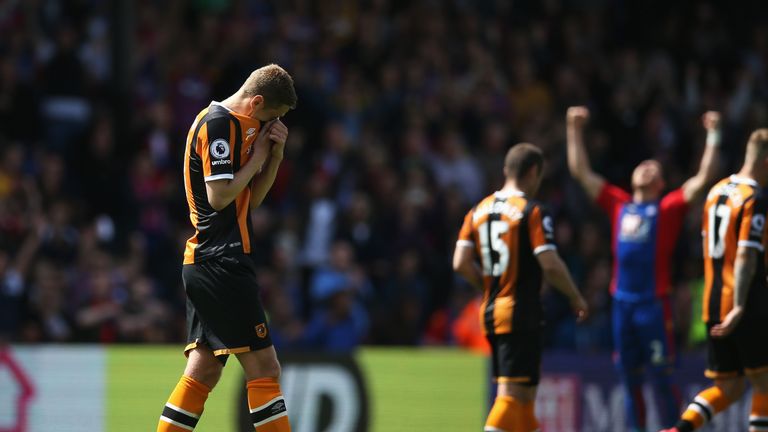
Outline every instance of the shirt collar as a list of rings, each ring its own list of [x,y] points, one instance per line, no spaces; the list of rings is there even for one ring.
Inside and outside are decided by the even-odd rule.
[[[740,184],[744,184],[759,188],[758,184],[755,180],[748,178],[735,175],[731,175],[730,177],[730,181],[734,183]]]
[[[525,197],[525,193],[521,191],[517,190],[508,190],[506,191],[496,191],[494,194],[495,197],[502,199],[506,199],[512,196]]]
[[[212,101],[211,104],[212,105],[214,105],[222,107],[228,111],[231,112],[233,112],[230,108],[224,105],[220,102],[216,101]]]
[[[219,106],[227,110],[231,114],[237,118],[245,127],[253,127],[260,128],[261,124],[259,120],[252,118],[236,112],[224,105],[220,102],[216,101],[212,101],[210,106]]]

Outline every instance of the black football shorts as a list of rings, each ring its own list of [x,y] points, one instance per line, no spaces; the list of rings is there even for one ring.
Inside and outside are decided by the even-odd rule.
[[[500,383],[514,383],[526,386],[534,386],[539,384],[542,353],[542,341],[541,330],[537,329],[521,330],[506,334],[487,335],[492,349],[491,357],[493,377]]]
[[[707,333],[708,363],[705,375],[712,379],[733,377],[737,376],[755,374],[768,371],[768,344],[765,339],[765,332],[768,327],[768,320],[761,318],[744,317],[738,324],[734,332],[724,338],[715,338],[708,336],[713,324],[707,324]]]
[[[183,284],[187,295],[187,324],[188,334],[185,354],[199,345],[207,345],[224,364],[229,354],[236,354],[263,349],[272,345],[264,311],[259,296],[259,291],[256,281],[256,270],[251,258],[245,255],[226,255],[209,259],[198,263],[184,265],[182,273]]]

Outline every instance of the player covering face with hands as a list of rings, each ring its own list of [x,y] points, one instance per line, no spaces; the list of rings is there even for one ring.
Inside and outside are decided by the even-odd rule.
[[[235,355],[245,373],[251,420],[257,432],[290,432],[286,405],[279,386],[280,367],[271,341],[269,328],[259,297],[255,266],[250,257],[252,241],[250,209],[261,204],[272,185],[283,157],[288,130],[279,119],[297,104],[292,77],[276,64],[255,70],[235,94],[221,102],[213,102],[199,113],[187,136],[184,163],[185,190],[194,234],[186,243],[182,274],[187,300],[188,343],[184,351],[188,358],[184,373],[163,409],[157,428],[157,432],[192,431],[201,417],[209,393],[217,383],[229,355]],[[211,428],[220,431],[224,425]]]

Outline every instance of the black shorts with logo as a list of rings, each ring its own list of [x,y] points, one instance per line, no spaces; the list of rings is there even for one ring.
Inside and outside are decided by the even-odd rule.
[[[713,338],[708,334],[714,324],[707,324],[707,333],[708,363],[705,375],[712,379],[754,374],[768,371],[768,344],[765,339],[765,332],[768,327],[768,320],[764,318],[758,318],[744,317],[738,324],[734,332],[724,338]]]
[[[272,345],[266,318],[259,296],[259,291],[256,281],[256,270],[251,258],[246,255],[226,255],[209,259],[198,263],[183,265],[182,278],[187,297],[187,314],[188,344],[184,350],[186,354],[200,344],[208,346],[224,364],[229,354],[236,354],[263,349]]]
[[[505,334],[488,335],[487,338],[490,343],[492,350],[491,358],[493,375],[498,383],[514,383],[527,386],[535,386],[539,384],[542,353],[541,329],[531,329],[529,330],[520,330]]]

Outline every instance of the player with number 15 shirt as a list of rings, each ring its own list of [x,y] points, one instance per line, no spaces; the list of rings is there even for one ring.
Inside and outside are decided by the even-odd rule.
[[[485,431],[527,431],[539,429],[534,413],[534,401],[539,380],[541,356],[541,314],[540,291],[543,279],[568,297],[575,312],[582,320],[586,314],[586,303],[576,288],[565,266],[556,251],[552,218],[545,212],[540,204],[532,199],[539,187],[542,178],[543,158],[541,150],[530,144],[515,145],[507,154],[504,165],[505,184],[502,189],[489,196],[468,212],[460,231],[454,255],[454,269],[472,284],[485,292],[480,310],[480,318],[492,350],[492,370],[498,384],[497,397],[486,422]]]
[[[543,252],[556,250],[552,220],[539,203],[519,191],[502,192],[498,191],[484,199],[466,215],[458,240],[460,245],[475,248],[482,264],[484,293],[480,316],[485,334],[490,335],[510,333],[514,330],[530,330],[539,328],[541,320],[541,307],[538,288],[542,285],[542,272],[534,257]]]

